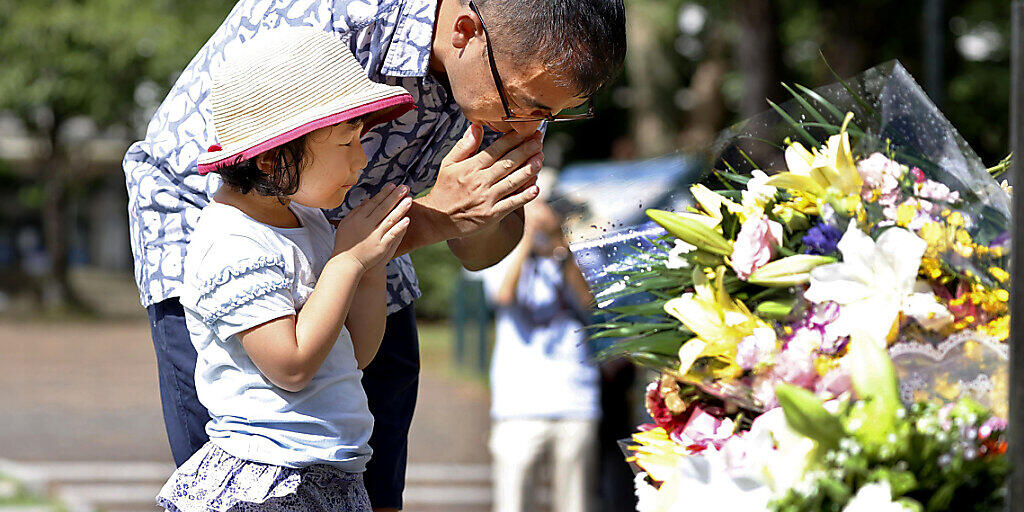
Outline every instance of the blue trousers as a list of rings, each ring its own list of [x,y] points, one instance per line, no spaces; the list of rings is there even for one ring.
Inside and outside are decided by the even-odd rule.
[[[363,476],[373,508],[401,508],[407,461],[408,433],[416,403],[420,362],[414,308],[410,306],[388,316],[384,337],[376,357],[364,371],[362,381],[375,422],[369,443],[374,452]],[[197,353],[189,338],[182,307],[177,299],[168,299],[147,308],[157,358],[161,399],[166,429],[175,463],[180,466],[208,441],[205,427],[210,415],[197,398],[194,379]]]

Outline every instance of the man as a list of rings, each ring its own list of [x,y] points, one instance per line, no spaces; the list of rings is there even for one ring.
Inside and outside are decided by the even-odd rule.
[[[225,53],[259,31],[281,26],[315,26],[348,39],[353,52],[372,80],[407,88],[416,100],[417,109],[364,135],[363,144],[369,162],[359,182],[348,195],[345,205],[330,214],[336,219],[389,182],[409,185],[414,196],[429,188],[431,192],[417,199],[409,215],[412,223],[395,260],[388,265],[388,326],[377,358],[364,372],[363,382],[376,423],[370,445],[376,451],[364,477],[375,509],[400,510],[406,463],[407,434],[416,398],[419,358],[412,302],[419,293],[408,251],[444,240],[466,268],[481,269],[497,263],[519,242],[523,227],[521,207],[539,193],[534,181],[543,160],[540,124],[567,108],[579,107],[619,72],[625,53],[624,10],[621,0],[241,0],[184,71],[150,123],[145,139],[132,145],[125,158],[131,237],[142,304],[148,309],[158,362],[164,417],[175,461],[180,465],[205,442],[206,411],[196,398],[194,386],[195,351],[190,342],[178,296],[185,245],[201,211],[219,185],[217,177],[197,175],[195,158],[218,140],[211,129],[210,72],[223,62]],[[506,134],[487,146],[483,127]]]

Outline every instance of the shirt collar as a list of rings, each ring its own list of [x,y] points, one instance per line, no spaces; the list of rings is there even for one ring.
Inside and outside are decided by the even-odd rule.
[[[428,71],[438,0],[408,0],[400,4],[396,23],[390,39],[381,69],[383,75],[406,77],[425,77]]]

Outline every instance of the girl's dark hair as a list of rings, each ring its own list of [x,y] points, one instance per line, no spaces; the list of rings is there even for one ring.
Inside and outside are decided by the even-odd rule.
[[[274,155],[274,166],[266,173],[257,166],[257,159],[267,152],[246,160],[239,158],[230,164],[213,171],[221,175],[223,184],[230,186],[244,195],[254,190],[259,195],[276,197],[283,203],[287,203],[287,197],[298,191],[300,170],[307,161],[307,138],[310,134],[306,134],[267,151]],[[361,116],[339,123],[333,126],[364,124],[370,122],[373,116],[386,112],[391,108]]]
[[[267,151],[274,156],[273,167],[265,172],[258,167],[257,161],[263,154],[244,160],[240,158],[228,165],[214,171],[220,175],[223,183],[244,194],[254,191],[259,195],[276,197],[284,203],[287,197],[298,190],[300,169],[306,159],[306,136],[305,135]]]

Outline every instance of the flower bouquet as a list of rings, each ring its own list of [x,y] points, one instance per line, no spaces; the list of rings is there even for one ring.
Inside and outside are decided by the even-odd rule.
[[[898,63],[891,63],[821,89],[788,88],[794,99],[725,132],[709,179],[690,188],[694,204],[686,211],[647,210],[665,234],[640,246],[612,272],[617,278],[595,291],[608,321],[595,326],[594,339],[620,338],[599,356],[623,355],[662,371],[662,377],[648,388],[647,404],[655,423],[634,436],[641,510],[701,510],[700,499],[721,510],[723,500],[755,510],[854,510],[883,504],[891,510],[946,510],[966,492],[973,497],[965,510],[997,510],[1005,471],[1001,422],[989,410],[1005,415],[1005,344],[1007,337],[1009,189],[994,179],[1008,162],[988,170]],[[941,356],[931,364],[903,365],[903,359],[956,344],[959,368],[948,368]],[[966,373],[988,380],[955,381]]]

